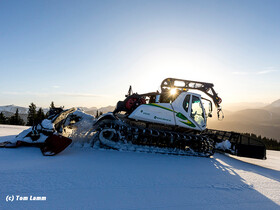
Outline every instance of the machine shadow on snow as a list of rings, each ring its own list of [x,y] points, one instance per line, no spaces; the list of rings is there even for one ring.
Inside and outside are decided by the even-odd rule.
[[[267,168],[253,164],[245,162],[244,161],[232,158],[230,159],[230,163],[226,163],[229,162],[227,157],[226,159],[226,156],[222,156],[224,157],[223,160],[225,163],[229,164],[234,168],[240,170],[242,170],[255,173],[273,180],[280,182],[280,171],[272,169]]]
[[[278,209],[279,205],[272,200],[267,197],[256,190],[253,185],[248,184],[246,180],[239,175],[235,170],[242,170],[255,173],[261,175],[279,182],[280,175],[278,171],[273,170],[254,165],[235,159],[223,155],[219,155],[219,156],[210,160],[214,168],[219,171],[212,173],[221,178],[224,182],[219,181],[217,184],[214,179],[213,182],[210,187],[223,191],[231,191],[232,199],[236,199],[236,203],[242,203],[246,202],[251,203],[255,203],[256,208],[262,208],[260,203],[266,203],[265,209]],[[209,173],[214,170],[209,168]],[[223,162],[229,165],[224,165]],[[222,162],[218,161],[221,160]]]

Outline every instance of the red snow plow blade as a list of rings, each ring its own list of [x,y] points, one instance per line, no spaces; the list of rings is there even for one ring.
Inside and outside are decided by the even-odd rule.
[[[56,135],[54,134],[50,136],[46,139],[46,140],[44,144],[41,148],[41,151],[44,156],[53,156],[61,152],[72,143],[72,140],[66,137],[60,135]]]

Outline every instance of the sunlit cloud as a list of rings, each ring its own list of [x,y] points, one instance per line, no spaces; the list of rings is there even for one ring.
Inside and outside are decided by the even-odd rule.
[[[60,95],[70,97],[101,97],[101,95],[97,95],[89,93],[57,93]]]
[[[250,73],[246,72],[233,72],[234,75],[248,75]]]
[[[7,95],[19,95],[19,92],[15,92],[5,91],[3,92],[2,93],[2,94]]]
[[[51,87],[56,89],[61,87],[57,85],[54,85]]]
[[[269,74],[274,72],[278,72],[278,70],[277,70],[273,67],[269,67],[261,71],[253,72],[240,71],[232,72],[232,74],[237,75],[258,75]]]
[[[53,93],[39,92],[25,92],[9,91],[5,91],[1,93],[5,95],[23,96],[27,96],[44,97],[56,96],[73,97],[102,97],[102,95],[98,95],[90,93],[74,93],[68,92],[70,93],[62,92]]]
[[[50,95],[48,93],[32,92],[27,91],[23,92],[15,91],[5,91],[3,92],[2,93],[2,94],[7,95],[22,96],[40,96],[42,97]]]
[[[257,72],[256,74],[267,74],[275,72],[278,72],[278,70],[272,69],[270,70],[265,70]]]

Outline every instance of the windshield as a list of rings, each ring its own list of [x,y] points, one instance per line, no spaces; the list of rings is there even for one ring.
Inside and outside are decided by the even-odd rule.
[[[200,98],[197,98],[199,97],[193,95],[192,98],[191,116],[196,122],[197,123],[201,126],[205,125],[205,121],[202,105]]]

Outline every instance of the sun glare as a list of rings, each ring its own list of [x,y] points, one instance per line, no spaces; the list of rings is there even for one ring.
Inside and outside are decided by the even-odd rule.
[[[175,88],[172,88],[170,91],[171,96],[172,95],[175,95],[177,91]]]

